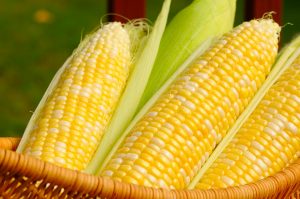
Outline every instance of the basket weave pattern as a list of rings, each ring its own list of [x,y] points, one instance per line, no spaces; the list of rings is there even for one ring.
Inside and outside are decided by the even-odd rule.
[[[278,199],[285,198],[300,198],[300,160],[275,175],[251,184],[223,189],[199,190],[176,190],[158,189],[117,182],[110,179],[86,174],[68,169],[63,168],[14,152],[20,139],[14,138],[0,138],[0,195],[4,198],[94,198],[98,197],[105,198],[134,198],[138,199],[145,198],[222,198],[274,198]]]

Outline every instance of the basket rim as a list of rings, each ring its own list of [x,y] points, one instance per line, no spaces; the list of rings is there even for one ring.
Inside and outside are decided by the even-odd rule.
[[[23,154],[19,154],[14,151],[20,139],[18,138],[0,138],[0,177],[8,172],[12,175],[28,177],[33,181],[43,180],[47,182],[52,183],[68,191],[77,192],[90,195],[91,196],[125,198],[261,198],[268,197],[280,194],[285,195],[290,194],[300,189],[300,159],[274,175],[250,184],[219,189],[197,190],[188,190],[184,189],[180,190],[175,190],[160,188],[147,187],[120,182],[110,179],[106,177],[96,176],[73,170],[60,167],[53,164],[42,161]]]

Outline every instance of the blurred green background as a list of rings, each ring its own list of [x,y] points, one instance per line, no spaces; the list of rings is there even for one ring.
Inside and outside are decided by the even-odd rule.
[[[1,0],[0,7],[0,136],[20,136],[23,132],[30,117],[55,73],[78,44],[82,36],[91,31],[100,24],[101,17],[106,13],[108,3],[104,0],[38,0]],[[284,3],[283,24],[290,22],[294,24],[293,26],[288,25],[283,29],[282,44],[290,40],[300,29],[300,19],[298,11],[300,7],[300,1],[292,0],[286,0]],[[161,7],[162,0],[147,0],[147,17],[153,22]],[[170,19],[181,9],[193,0],[173,0],[171,8]],[[236,22],[237,25],[243,21],[244,0],[238,0]]]

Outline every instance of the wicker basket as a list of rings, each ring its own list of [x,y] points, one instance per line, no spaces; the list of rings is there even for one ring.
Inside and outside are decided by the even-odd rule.
[[[13,151],[19,142],[19,138],[0,138],[0,198],[33,198],[95,198],[99,197],[104,198],[134,198],[138,199],[149,198],[238,198],[300,198],[300,160],[273,176],[251,184],[223,189],[199,190],[173,190],[149,188],[135,185],[117,182],[106,178],[89,175],[79,172],[59,167],[24,155],[18,154]]]

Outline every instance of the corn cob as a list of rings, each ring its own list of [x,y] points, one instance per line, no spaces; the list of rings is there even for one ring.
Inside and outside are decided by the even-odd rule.
[[[240,185],[250,183],[274,174],[279,171],[298,158],[300,154],[300,85],[300,55],[291,66],[283,73],[275,84],[271,88],[263,99],[253,113],[243,125],[234,138],[203,176],[199,183],[195,187],[199,189],[216,188],[224,188],[228,186]]]
[[[154,187],[185,188],[214,149],[243,110],[262,83],[268,73],[277,53],[278,34],[281,28],[270,19],[261,19],[244,23],[225,35],[181,74],[166,90],[146,113],[133,127],[128,129],[128,134],[118,147],[108,157],[105,165],[100,175],[108,176],[120,181]]]
[[[74,53],[56,75],[40,104],[28,125],[20,145],[18,151],[35,157],[67,168],[80,170],[84,169],[94,153],[115,109],[130,72],[131,62],[133,58],[132,47],[134,43],[131,43],[129,32],[119,23],[116,22],[107,24],[85,39]]]

